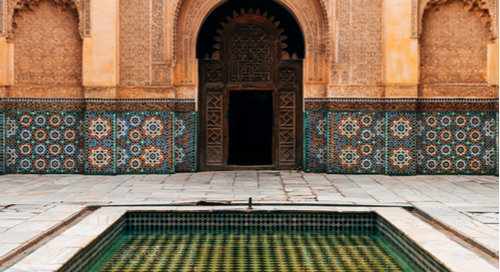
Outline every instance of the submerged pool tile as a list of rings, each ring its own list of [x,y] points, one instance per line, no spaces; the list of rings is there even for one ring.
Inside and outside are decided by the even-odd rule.
[[[349,234],[317,233],[286,233],[210,232],[173,232],[165,233],[143,232],[131,232],[122,237],[123,243],[107,261],[104,265],[92,269],[105,272],[126,271],[300,271],[404,271],[396,262],[375,240],[372,235],[366,234],[353,235]]]

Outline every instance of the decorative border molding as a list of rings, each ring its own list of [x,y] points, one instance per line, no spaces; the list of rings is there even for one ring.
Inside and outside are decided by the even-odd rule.
[[[5,35],[5,21],[6,7],[5,0],[0,0],[0,35]]]
[[[409,99],[405,98],[397,99],[388,98],[390,99],[380,98],[305,98],[305,102],[334,102],[332,101],[338,102],[336,101],[343,102],[416,102],[416,99]]]
[[[151,50],[152,58],[152,63],[156,63],[160,63],[164,62],[164,38],[165,18],[164,20],[165,14],[165,5],[164,0],[152,0],[152,7],[151,11],[152,21],[152,46]],[[159,86],[165,86],[164,84]],[[154,78],[151,80],[154,81]],[[154,64],[153,65],[154,70]]]
[[[195,99],[79,99],[57,98],[0,98],[0,101],[16,101],[51,102],[95,102],[130,103],[176,103],[180,102],[189,103],[195,103]]]
[[[83,35],[87,37],[90,36],[91,36],[91,13],[91,0],[83,0],[84,2],[84,6],[83,10],[84,14],[84,28]]]
[[[10,111],[22,109],[28,111],[71,111],[75,112],[92,111],[118,112],[139,111],[195,111],[196,104],[194,99],[106,99],[77,99],[55,98],[0,98],[0,110]]]
[[[419,0],[411,0],[411,29],[410,38],[414,39],[418,39],[419,38],[418,27],[419,23],[418,22],[419,18],[418,14]]]
[[[443,98],[415,98],[417,99],[409,98],[305,98],[305,102],[330,102],[334,101],[349,102],[405,102],[467,102],[484,103],[488,103],[499,102],[499,98],[491,99],[455,98],[451,99]]]
[[[419,112],[436,111],[476,112],[491,112],[498,111],[499,99],[392,99],[362,98],[358,99],[350,98],[307,98],[305,101],[305,110],[308,111],[413,111]]]

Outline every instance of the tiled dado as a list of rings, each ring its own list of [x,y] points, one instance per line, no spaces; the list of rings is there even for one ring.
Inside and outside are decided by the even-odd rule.
[[[498,174],[498,132],[498,116],[492,112],[446,112],[442,111],[426,112],[398,112],[310,111],[305,113],[305,171],[312,172],[355,174],[384,174],[397,175],[432,174]]]
[[[4,116],[5,128],[3,132],[5,143],[4,156],[5,172],[10,173],[84,173],[84,148],[85,144],[84,135],[84,115],[80,112],[18,112],[4,112]]]
[[[74,173],[97,174],[157,173],[192,172],[196,170],[196,112],[171,112],[167,111],[149,112],[97,112],[31,111],[7,111],[3,113],[1,130],[5,140],[4,149],[4,173]]]
[[[171,173],[175,172],[174,165],[174,150],[173,146],[174,142],[173,138],[174,130],[174,112],[128,112],[117,114],[116,122],[116,151],[116,162],[117,172],[122,173]]]

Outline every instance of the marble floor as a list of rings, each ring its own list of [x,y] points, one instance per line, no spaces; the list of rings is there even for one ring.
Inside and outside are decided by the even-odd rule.
[[[286,203],[305,204],[309,203],[322,204],[330,204],[398,206],[413,206],[448,228],[498,255],[499,247],[499,178],[494,176],[422,176],[342,175],[314,174],[297,171],[236,171],[234,172],[213,172],[183,173],[171,175],[131,175],[109,176],[61,175],[8,175],[0,176],[0,260],[17,249],[44,235],[56,226],[82,212],[88,205],[141,205],[182,204],[203,201],[214,202],[247,203],[250,196],[256,204],[281,204]]]

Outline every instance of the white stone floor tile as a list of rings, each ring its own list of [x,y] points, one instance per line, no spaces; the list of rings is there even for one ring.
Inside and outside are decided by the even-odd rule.
[[[413,205],[488,248],[498,252],[498,224],[486,224],[466,214],[469,212],[499,212],[499,181],[497,176],[434,176],[428,175],[408,176],[358,175],[334,175],[307,173],[296,171],[231,171],[219,172],[182,173],[171,175],[86,176],[82,175],[8,175],[0,176],[0,256],[23,243],[47,230],[83,209],[87,205],[102,205],[115,204],[119,205],[146,204],[195,203],[202,200],[209,201],[227,201],[235,203],[246,203],[250,196],[255,203],[307,203],[379,205]],[[104,216],[92,219],[96,225],[87,225],[88,229],[72,230],[80,235],[92,235],[99,232],[99,223],[115,220],[116,216]],[[40,266],[41,271],[49,268]]]

